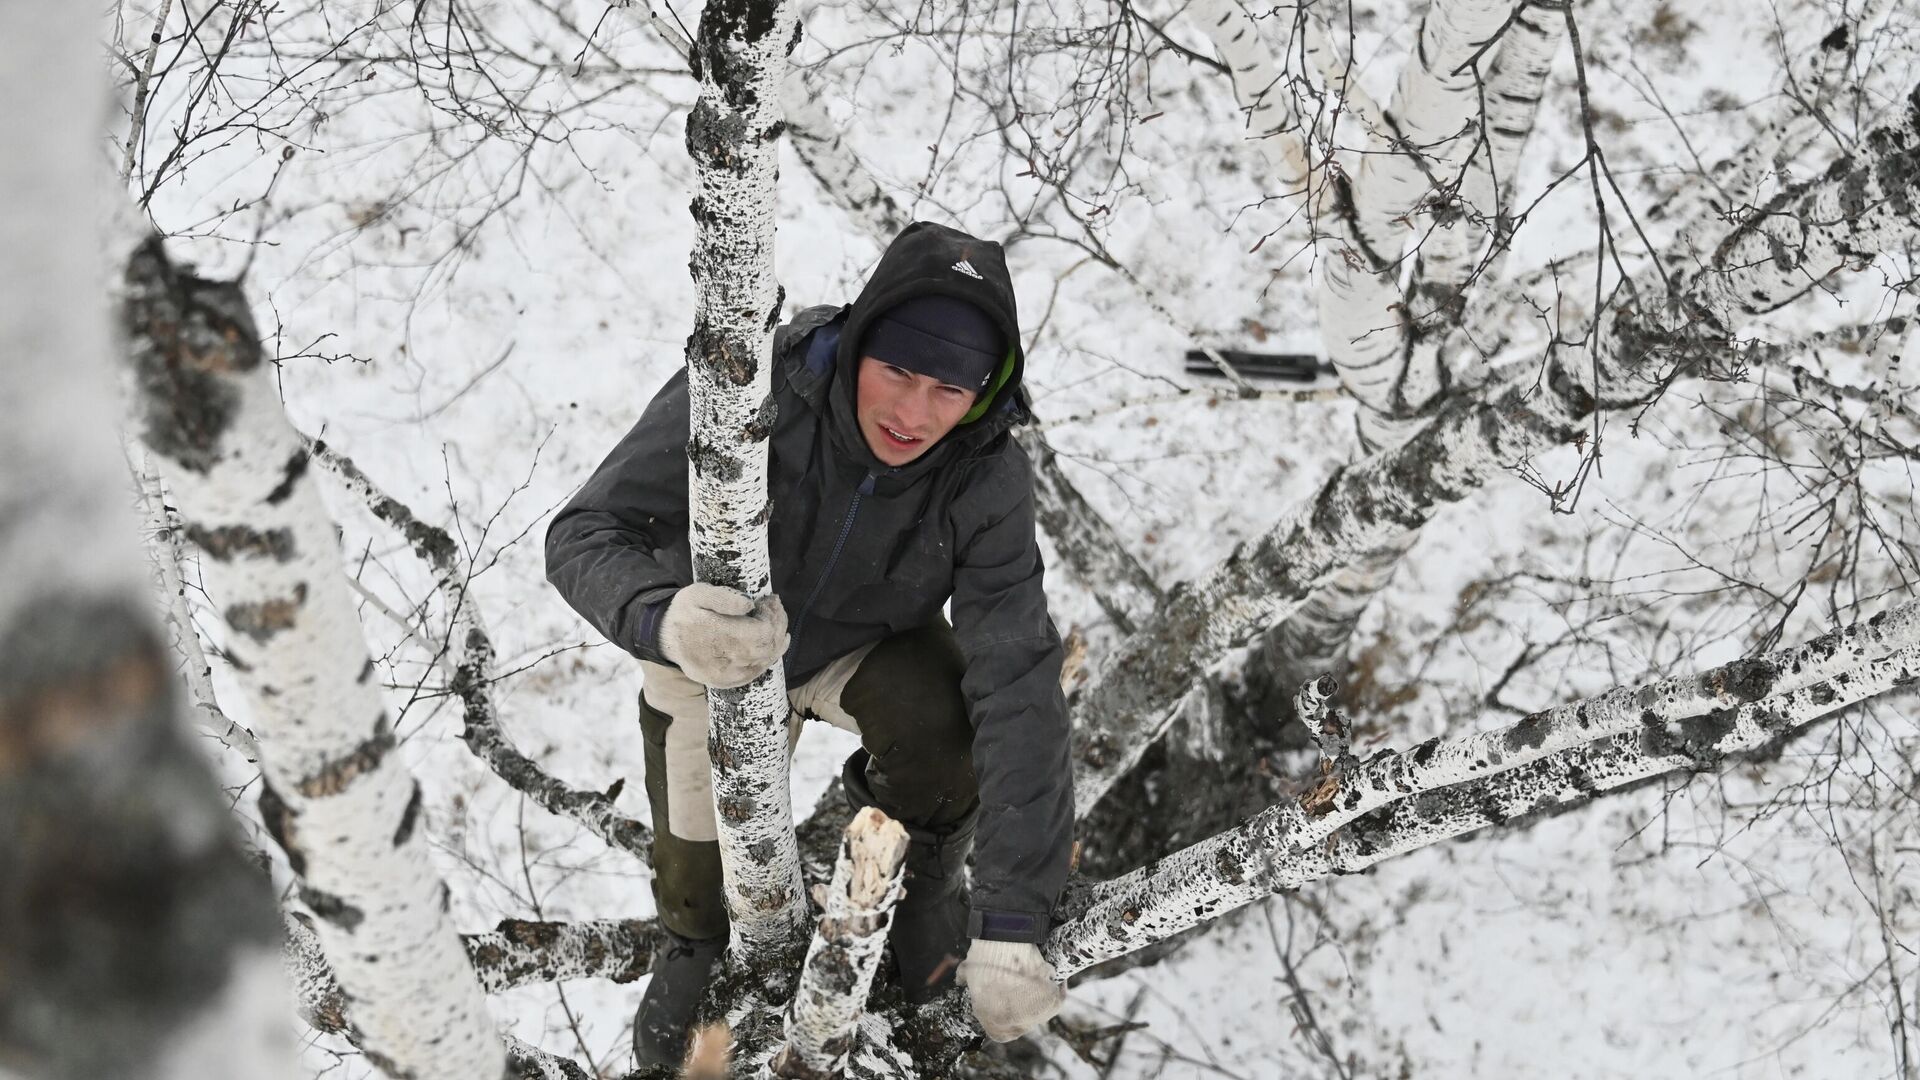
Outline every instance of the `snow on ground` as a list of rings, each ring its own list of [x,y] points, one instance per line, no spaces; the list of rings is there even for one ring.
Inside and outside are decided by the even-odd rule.
[[[1915,748],[1911,696],[1815,731],[1776,762],[1618,796],[1595,809],[1426,850],[1254,909],[1159,966],[1078,986],[1070,1018],[1144,1021],[1104,1073],[1049,1036],[1042,1047],[1066,1076],[1866,1077],[1892,1074],[1887,949],[1876,925],[1892,919],[1896,970],[1914,973],[1913,821],[1866,801],[1860,749]],[[694,85],[664,75],[565,113],[572,133],[524,153],[507,138],[483,144],[373,65],[342,64],[335,87],[365,75],[374,89],[299,133],[264,215],[241,214],[182,248],[215,272],[247,271],[295,423],[344,450],[393,495],[456,532],[482,571],[473,588],[500,650],[498,707],[519,746],[573,784],[602,789],[625,779],[621,806],[644,818],[633,661],[595,636],[543,582],[544,523],[680,362],[691,317],[689,167],[678,126]],[[1316,318],[1296,228],[1253,248],[1286,217],[1261,199],[1258,159],[1218,78],[1163,62],[1127,164],[1134,184],[1102,211],[1101,241],[1187,323],[1172,327],[1047,214],[1062,239],[1028,237],[1013,245],[1038,411],[1074,480],[1163,584],[1198,575],[1317,486],[1352,446],[1350,403],[1224,400],[1179,372],[1190,332],[1221,343],[1313,351]],[[1725,590],[1723,578],[1754,573],[1776,591],[1819,570],[1803,538],[1774,536],[1796,512],[1792,482],[1718,453],[1709,393],[1663,402],[1634,437],[1615,419],[1607,459],[1570,515],[1513,480],[1437,517],[1357,636],[1373,683],[1361,734],[1389,746],[1485,726],[1650,673],[1721,662],[1755,647],[1757,593]],[[397,612],[428,611],[409,631],[369,608],[366,628],[391,684],[459,926],[476,931],[505,916],[627,917],[651,912],[646,871],[509,792],[468,756],[421,646],[444,622],[408,552],[360,510],[336,500],[348,569]],[[1776,86],[1764,15],[1724,0],[1684,8],[1603,0],[1580,9],[1608,152],[1636,200],[1684,157],[1655,92],[1705,159],[1748,138],[1742,111]],[[808,17],[807,60],[835,48],[833,110],[871,166],[915,211],[995,234],[1047,192],[979,126],[980,102],[951,96],[944,54],[911,37],[852,47],[878,12],[827,4]],[[783,169],[778,268],[791,305],[851,299],[879,244],[848,226],[790,154]],[[496,1015],[516,1034],[613,1074],[624,1066],[635,987],[589,982],[519,989],[495,998]],[[156,220],[181,231],[263,191],[283,144],[266,138],[201,162],[155,199]],[[1527,268],[1591,245],[1592,215],[1584,175],[1536,208],[1512,264]],[[1418,20],[1386,4],[1355,26],[1364,80],[1385,95]],[[1578,159],[1579,130],[1563,111],[1547,114],[1523,184],[1535,192]],[[795,802],[809,807],[854,740],[816,725],[795,763]],[[614,12],[595,40],[627,65],[673,65],[644,28]],[[1057,569],[1049,583],[1060,625],[1105,631],[1081,585]],[[1866,837],[1898,826],[1904,852],[1893,891],[1875,891]],[[569,106],[609,80],[568,82],[550,71],[525,88],[528,109]],[[581,44],[517,5],[480,8],[511,31],[551,36],[567,64]],[[1881,493],[1896,539],[1915,539],[1898,481]],[[332,1077],[368,1071],[328,1042],[310,1055]],[[1818,632],[1825,614],[1809,604],[1783,640]],[[1872,557],[1858,571],[1868,594],[1894,580]],[[1537,463],[1550,480],[1571,476],[1571,455]],[[558,7],[592,27],[602,12],[584,1]],[[162,87],[159,115],[179,106],[180,88]],[[946,14],[924,9],[912,25],[924,33]],[[1500,683],[1525,649],[1538,660]]]

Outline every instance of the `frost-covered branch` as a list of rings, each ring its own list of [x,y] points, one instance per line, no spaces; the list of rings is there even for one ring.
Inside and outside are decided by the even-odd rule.
[[[833,877],[823,890],[823,907],[786,1020],[787,1046],[773,1059],[772,1070],[776,1076],[813,1080],[838,1076],[845,1066],[879,961],[895,904],[903,894],[902,868],[909,841],[904,828],[874,807],[865,807],[846,829]]]
[[[1325,579],[1425,523],[1439,507],[1465,498],[1515,465],[1583,435],[1593,410],[1638,407],[1676,378],[1722,371],[1735,320],[1784,305],[1829,276],[1857,266],[1865,254],[1895,249],[1920,235],[1920,170],[1898,168],[1920,149],[1912,113],[1867,138],[1871,151],[1841,158],[1819,178],[1791,186],[1729,227],[1711,256],[1665,282],[1651,269],[1627,289],[1580,344],[1554,346],[1543,365],[1531,358],[1497,371],[1484,392],[1447,397],[1430,422],[1401,446],[1340,470],[1260,540],[1240,547],[1205,579],[1175,590],[1147,624],[1109,657],[1095,683],[1076,697],[1076,805],[1084,813],[1161,732],[1196,679],[1254,632],[1293,612]]]
[[[1085,907],[1048,942],[1048,953],[1062,972],[1071,973],[1131,951],[1280,889],[1296,888],[1333,872],[1348,872],[1450,836],[1675,770],[1708,768],[1727,755],[1758,749],[1786,733],[1869,698],[1920,681],[1920,600],[1767,657],[1737,661],[1696,676],[1669,678],[1534,714],[1504,728],[1377,754],[1356,765],[1331,769],[1332,783],[1319,785],[1301,800],[1281,803],[1226,832],[1084,894]]]
[[[345,989],[358,1004],[356,1020],[366,1047],[386,1071],[426,1078],[496,1076],[505,1061],[480,988],[441,905],[444,886],[430,864],[420,823],[421,791],[395,752],[397,743],[340,567],[338,540],[309,471],[310,456],[285,416],[244,295],[237,285],[201,280],[172,265],[157,238],[140,247],[129,264],[124,318],[131,365],[142,396],[143,439],[175,468],[171,479],[188,537],[205,552],[207,581],[230,631],[229,654],[257,719],[264,777],[261,813],[300,882],[300,897],[319,918],[318,933]]]
[[[496,775],[550,813],[575,821],[609,845],[650,865],[652,834],[647,825],[620,812],[610,794],[576,789],[563,783],[517,750],[502,728],[491,696],[493,647],[467,586],[472,572],[462,551],[445,529],[421,521],[408,506],[387,495],[348,458],[323,441],[309,440],[306,445],[314,457],[379,519],[401,534],[434,574],[435,586],[454,617],[444,665],[451,671],[450,686],[463,703],[463,741]]]
[[[690,265],[698,296],[687,353],[691,422],[688,449],[691,547],[695,579],[763,597],[772,589],[766,528],[769,439],[773,431],[769,343],[782,303],[772,266],[781,88],[796,22],[792,0],[714,0],[702,12],[695,55],[702,92],[687,121],[686,145],[698,169],[699,193],[690,205],[697,229]],[[797,949],[804,939],[804,901],[788,780],[787,705],[784,672],[779,665],[738,689],[709,689],[710,749],[724,885],[736,958],[765,963]]]

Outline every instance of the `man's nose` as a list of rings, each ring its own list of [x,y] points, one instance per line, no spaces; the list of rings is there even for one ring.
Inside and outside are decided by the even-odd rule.
[[[918,427],[926,422],[931,415],[928,395],[916,388],[903,393],[899,405],[899,418],[904,423]]]

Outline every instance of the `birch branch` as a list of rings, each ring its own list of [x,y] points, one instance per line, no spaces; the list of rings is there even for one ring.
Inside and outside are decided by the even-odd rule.
[[[454,618],[445,656],[437,658],[449,672],[449,687],[463,702],[463,742],[502,780],[552,814],[572,820],[612,847],[651,865],[652,833],[645,824],[620,812],[612,798],[603,793],[579,790],[563,783],[518,751],[500,724],[491,693],[494,651],[477,607],[466,590],[472,572],[458,545],[444,529],[422,522],[409,507],[387,495],[348,458],[321,440],[306,440],[311,455],[375,516],[398,532],[434,573],[435,586]]]
[[[1391,143],[1371,145],[1354,170],[1355,231],[1384,261],[1396,262],[1409,240],[1420,232],[1413,215],[1437,188],[1457,184],[1476,145],[1474,119],[1480,114],[1478,58],[1507,26],[1514,10],[1514,0],[1434,0],[1422,19],[1416,47],[1404,64],[1386,115]]]
[[[1461,316],[1458,290],[1464,286],[1465,263],[1456,257],[1473,219],[1492,220],[1492,246],[1473,275],[1486,284],[1501,279],[1513,232],[1513,193],[1519,158],[1538,116],[1543,88],[1566,29],[1558,13],[1567,0],[1526,0],[1503,35],[1480,93],[1482,148],[1468,161],[1462,185],[1467,220],[1429,236],[1423,245],[1410,312],[1416,320],[1438,312],[1449,329],[1443,339],[1431,328],[1416,334],[1408,370],[1429,375],[1444,370],[1448,384],[1463,386],[1481,360],[1474,343],[1490,337],[1488,331]],[[1278,714],[1277,703],[1286,690],[1320,673],[1338,669],[1353,631],[1371,599],[1385,589],[1396,566],[1417,541],[1420,532],[1412,530],[1343,571],[1265,636],[1256,659],[1245,666],[1245,698],[1265,717]],[[1362,413],[1361,444],[1373,448],[1395,444],[1410,431],[1404,424]],[[1436,381],[1431,378],[1401,393],[1406,402],[1426,402]],[[1500,318],[1525,306],[1508,297]]]
[[[1551,805],[1564,804],[1668,771],[1708,768],[1726,755],[1756,749],[1788,732],[1879,694],[1920,681],[1920,600],[1765,657],[1741,660],[1695,676],[1660,680],[1529,716],[1505,728],[1374,755],[1298,801],[1283,802],[1224,833],[1084,894],[1088,907],[1052,935],[1046,948],[1057,969],[1067,975],[1153,942],[1280,889],[1295,888],[1330,873],[1354,871],[1384,858]]]
[[[258,720],[264,777],[261,814],[288,856],[305,902],[320,918],[318,932],[346,990],[358,1003],[367,1053],[384,1071],[432,1080],[498,1075],[505,1060],[482,994],[442,908],[444,886],[430,864],[419,825],[420,791],[395,753],[396,741],[340,568],[338,541],[308,469],[310,457],[285,417],[244,296],[237,285],[200,280],[170,264],[158,239],[137,250],[127,270],[126,330],[132,368],[143,395],[145,442],[177,467],[172,481],[188,536],[208,555],[207,577],[232,635],[229,652]]]
[[[1257,542],[1241,546],[1205,579],[1175,590],[1143,629],[1110,655],[1097,680],[1075,699],[1076,806],[1083,815],[1164,729],[1184,695],[1203,673],[1256,630],[1292,613],[1326,578],[1424,523],[1438,507],[1465,498],[1516,463],[1583,434],[1592,410],[1637,407],[1673,378],[1714,371],[1725,355],[1732,320],[1788,304],[1815,282],[1858,265],[1864,253],[1890,250],[1920,234],[1920,171],[1894,167],[1920,149],[1913,115],[1869,137],[1875,153],[1843,158],[1818,179],[1790,188],[1734,225],[1711,256],[1672,281],[1678,293],[1656,304],[1614,304],[1580,346],[1554,348],[1544,366],[1530,359],[1498,372],[1483,397],[1450,396],[1428,425],[1399,447],[1342,469]],[[1624,296],[1661,296],[1662,282],[1649,270]]]
[[[842,1074],[881,957],[894,906],[903,894],[902,868],[909,841],[903,827],[874,807],[866,807],[848,825],[832,879],[824,888],[823,907],[786,1020],[787,1045],[772,1061],[773,1075],[801,1080],[822,1080]]]
[[[796,23],[791,0],[714,0],[702,12],[695,53],[702,91],[687,123],[687,147],[698,169],[699,193],[690,206],[698,228],[690,263],[697,294],[694,328],[687,344],[691,428],[688,447],[692,560],[695,578],[763,598],[771,589],[766,529],[768,442],[772,429],[770,342],[782,300],[772,273],[780,91]],[[752,967],[775,962],[804,941],[805,908],[789,790],[785,678],[779,664],[741,689],[709,690],[709,744],[722,866],[734,958]]]
[[[349,1014],[349,1003],[327,963],[317,938],[303,916],[288,916],[284,921],[285,941],[283,962],[296,988],[295,1008],[303,1020],[316,1031],[335,1035],[362,1049],[362,1036]],[[506,1077],[521,1080],[590,1080],[588,1075],[579,1065],[509,1035],[505,1035]],[[646,959],[653,945],[647,944],[637,971],[610,976],[623,983],[646,973]],[[491,946],[474,947],[474,938],[468,938],[468,949],[474,955],[476,970],[485,973],[483,953]],[[596,970],[556,977],[603,974]],[[652,930],[652,924],[623,924]],[[492,989],[519,984],[510,981]],[[522,924],[529,926],[554,926],[559,924]],[[496,935],[476,935],[481,939]]]
[[[574,923],[509,919],[500,921],[492,932],[462,935],[461,944],[483,988],[490,994],[525,986],[578,979],[599,978],[623,985],[646,975],[663,934],[654,920],[593,920]],[[295,999],[303,1018],[318,1030],[343,1034],[349,1026],[345,1015],[349,1007],[306,915],[294,914],[283,918],[283,959],[296,990]]]

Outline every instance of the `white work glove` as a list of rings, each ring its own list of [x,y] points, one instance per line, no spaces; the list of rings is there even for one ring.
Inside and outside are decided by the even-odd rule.
[[[1064,987],[1035,944],[976,939],[972,940],[967,958],[959,966],[956,980],[970,990],[973,1013],[987,1036],[995,1042],[1010,1042],[1039,1027],[1059,1012],[1065,997]]]
[[[783,654],[788,646],[787,617],[778,596],[771,594],[757,602],[737,591],[707,583],[695,583],[676,591],[661,618],[658,640],[661,653],[691,679],[708,687],[731,688],[746,684],[770,668]]]

